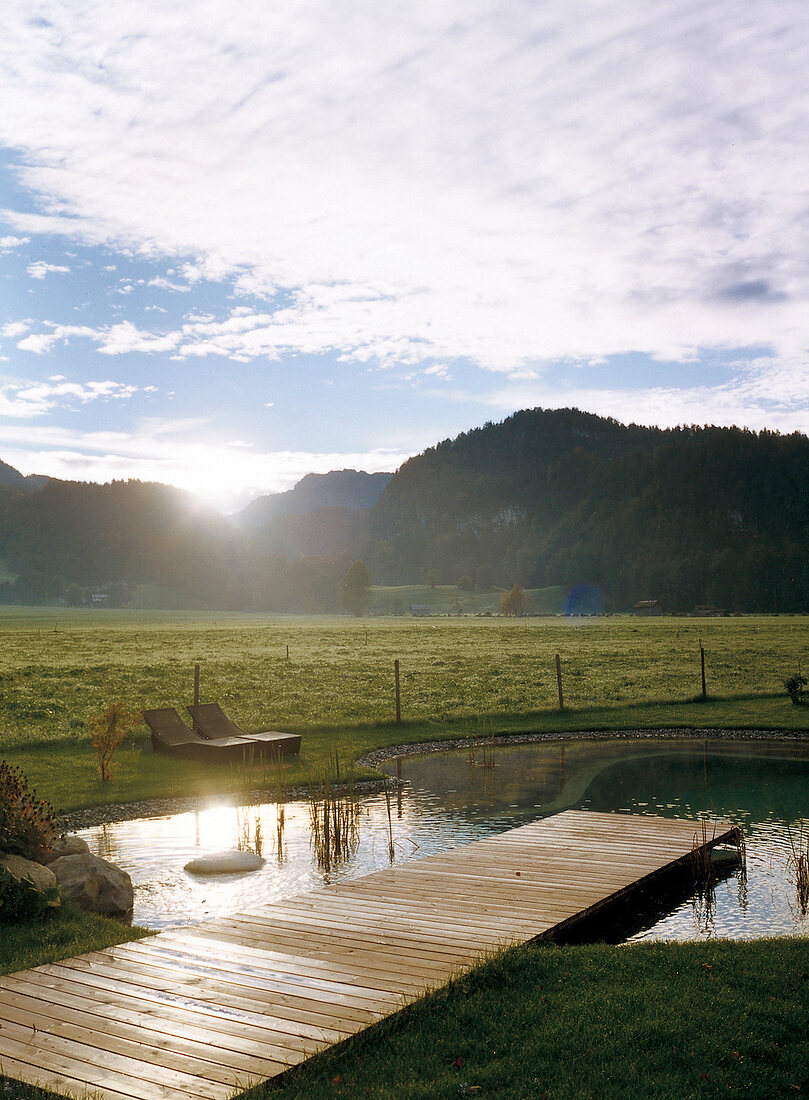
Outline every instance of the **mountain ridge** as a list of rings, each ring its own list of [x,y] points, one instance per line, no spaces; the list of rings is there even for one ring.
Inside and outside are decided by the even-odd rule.
[[[148,584],[170,587],[187,606],[274,611],[337,611],[339,581],[356,558],[366,561],[377,585],[437,583],[473,587],[573,588],[588,584],[599,591],[606,609],[628,610],[640,599],[659,600],[668,611],[686,611],[702,603],[739,611],[809,611],[809,439],[804,435],[715,427],[649,428],[570,409],[531,409],[437,443],[388,476],[348,470],[308,475],[290,492],[256,499],[239,522],[228,521],[173,487],[134,481],[98,485],[44,478],[37,488],[4,463],[10,483],[0,496],[0,553],[12,571],[37,582],[0,584],[0,600],[25,602],[33,591],[55,595],[67,585]]]

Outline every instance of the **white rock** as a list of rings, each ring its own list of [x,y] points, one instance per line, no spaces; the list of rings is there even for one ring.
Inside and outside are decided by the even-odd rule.
[[[264,865],[266,860],[252,852],[232,849],[198,857],[185,865],[185,870],[190,873],[211,875],[255,871]]]
[[[84,910],[110,915],[130,914],[133,907],[133,889],[130,876],[120,868],[87,852],[57,858],[50,866],[59,884],[63,895],[76,902]]]

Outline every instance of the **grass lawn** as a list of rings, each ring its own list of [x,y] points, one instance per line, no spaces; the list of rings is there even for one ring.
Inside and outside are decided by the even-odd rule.
[[[69,901],[64,901],[61,909],[43,921],[25,925],[0,924],[0,975],[97,950],[148,935],[150,930],[126,925],[110,918],[85,913]]]
[[[684,1100],[689,1097],[746,1097],[764,1100],[800,1095],[809,1090],[809,941],[780,939],[745,943],[656,944],[627,946],[523,947],[504,954],[359,1037],[289,1073],[281,1087],[267,1085],[248,1092],[250,1100],[307,1100],[318,1097],[379,1097],[388,1100],[448,1100],[463,1096],[509,1100],[608,1100]]]

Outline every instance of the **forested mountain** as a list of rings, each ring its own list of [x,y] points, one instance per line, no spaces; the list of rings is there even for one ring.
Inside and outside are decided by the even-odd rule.
[[[32,475],[24,476],[12,466],[0,461],[0,491],[10,489],[25,493],[44,487],[49,478],[38,475]]]
[[[239,526],[253,529],[264,527],[279,515],[306,515],[321,509],[335,510],[340,509],[351,512],[369,508],[378,500],[393,475],[384,473],[371,474],[351,469],[345,469],[324,474],[308,474],[291,489],[285,492],[265,495],[252,501],[242,511],[230,518]]]
[[[293,559],[268,554],[262,545],[241,534],[221,516],[201,505],[195,497],[167,485],[118,480],[101,485],[50,479],[37,491],[0,496],[0,556],[17,578],[0,585],[0,603],[41,603],[60,597],[70,603],[127,604],[136,585],[158,587],[157,599],[168,600],[170,606],[293,611],[337,610],[339,582],[353,559]]]
[[[326,559],[339,558],[344,555],[357,555],[367,544],[367,519],[369,510],[380,497],[393,475],[386,473],[371,474],[354,470],[343,470],[322,474],[309,474],[287,492],[263,496],[253,501],[241,512],[229,518],[235,525],[250,533],[253,543],[266,553],[295,559],[313,556]]]
[[[436,570],[442,583],[484,574],[496,583],[530,586],[593,584],[600,588],[613,608],[629,608],[639,599],[658,599],[670,610],[688,610],[701,603],[745,610],[800,610],[809,607],[809,440],[804,436],[708,427],[665,430],[629,425],[573,410],[532,410],[518,412],[500,424],[491,424],[442,443],[403,464],[372,513],[370,563],[376,583],[422,581],[428,570]]]
[[[98,485],[21,477],[0,473],[0,556],[17,579],[0,584],[0,601],[38,602],[59,597],[85,603],[103,587],[111,602],[123,602],[134,585],[157,585],[177,606],[286,611],[337,611],[340,582],[356,557],[365,560],[376,584],[462,583],[465,588],[595,585],[608,609],[626,610],[642,599],[659,600],[669,611],[688,611],[700,604],[745,611],[809,611],[809,440],[804,436],[707,427],[666,430],[627,425],[572,410],[534,409],[447,440],[409,461],[392,477],[344,471],[307,478],[290,493],[260,500],[239,527],[206,509],[187,494],[166,486],[132,481]]]

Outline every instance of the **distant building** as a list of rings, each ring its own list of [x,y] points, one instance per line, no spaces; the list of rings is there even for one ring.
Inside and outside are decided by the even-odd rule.
[[[637,602],[634,606],[635,614],[639,616],[658,616],[663,615],[663,608],[658,600],[643,600]]]
[[[431,615],[431,605],[410,605],[410,611],[413,616],[422,617],[426,617]]]

